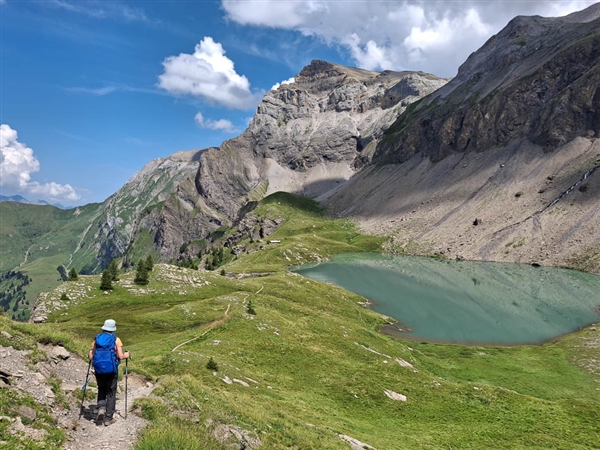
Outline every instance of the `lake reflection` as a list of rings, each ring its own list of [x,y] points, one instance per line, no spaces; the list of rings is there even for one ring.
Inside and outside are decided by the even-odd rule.
[[[540,343],[579,329],[599,320],[600,292],[600,277],[572,270],[513,264],[444,260],[416,257],[358,253],[337,255],[329,262],[295,268],[295,272],[316,280],[332,282],[345,289],[361,295],[373,302],[372,309],[400,321],[396,326],[385,327],[384,332],[411,339],[468,344],[499,344]]]

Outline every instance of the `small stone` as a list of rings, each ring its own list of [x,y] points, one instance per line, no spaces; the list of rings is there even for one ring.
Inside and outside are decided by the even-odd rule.
[[[59,346],[54,346],[50,352],[49,352],[51,357],[55,358],[59,358],[65,360],[69,358],[70,357],[70,353],[63,347]]]
[[[596,327],[592,326],[591,328],[590,326],[590,331],[596,331],[597,330]]]
[[[24,405],[20,405],[16,411],[16,412],[19,416],[27,419],[31,421],[33,421],[36,419],[37,415],[35,410],[29,407]]]
[[[405,395],[386,389],[385,391],[385,395],[391,399],[399,401],[407,402],[407,398]]]
[[[413,365],[410,363],[400,358],[396,358],[395,360],[400,366],[404,367],[413,368]]]
[[[2,336],[12,341],[13,337],[11,334],[4,330],[3,329],[0,333]]]

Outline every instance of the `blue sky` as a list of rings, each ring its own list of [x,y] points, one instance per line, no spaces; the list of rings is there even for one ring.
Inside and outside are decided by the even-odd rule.
[[[276,84],[293,77],[314,58],[374,70],[421,70],[445,77],[454,76],[461,62],[516,15],[560,16],[587,7],[594,1],[468,1],[454,2],[428,1],[323,1],[317,0],[275,1],[144,1],[0,0],[0,146],[0,193],[73,205],[104,201],[149,161],[183,150],[215,146],[242,133],[263,95]]]

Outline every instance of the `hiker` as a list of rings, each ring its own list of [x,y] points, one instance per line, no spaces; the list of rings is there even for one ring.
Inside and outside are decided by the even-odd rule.
[[[94,368],[98,391],[98,400],[97,402],[98,410],[96,419],[98,424],[103,423],[106,427],[112,424],[117,420],[113,416],[115,411],[118,376],[118,367],[120,360],[129,358],[131,353],[122,351],[123,344],[120,339],[113,333],[116,331],[116,324],[115,320],[107,319],[102,327],[103,332],[97,335],[93,343],[88,355]]]

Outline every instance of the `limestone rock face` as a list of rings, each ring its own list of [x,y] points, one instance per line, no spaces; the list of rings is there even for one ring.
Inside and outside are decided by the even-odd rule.
[[[287,191],[315,197],[338,187],[371,159],[376,144],[385,129],[411,103],[443,86],[448,81],[421,72],[374,72],[346,67],[322,61],[314,61],[296,77],[294,83],[284,85],[266,94],[247,130],[240,136],[225,142],[220,147],[179,153],[149,163],[103,204],[101,213],[82,238],[81,252],[91,250],[97,252],[97,265],[85,272],[99,271],[114,258],[126,255],[125,263],[134,265],[136,254],[159,253],[162,261],[177,258],[182,244],[205,238],[221,226],[240,222],[239,214],[246,205],[276,191]]]
[[[199,166],[199,158],[204,149],[178,152],[168,157],[151,161],[118,191],[104,202],[97,217],[90,225],[82,237],[80,245],[73,256],[76,262],[79,253],[93,252],[97,253],[96,266],[85,268],[84,273],[96,272],[107,266],[112,259],[123,256],[135,242],[143,241],[145,253],[149,253],[157,248],[162,248],[165,254],[172,254],[184,241],[205,231],[206,223],[202,221],[192,220],[198,195],[195,189],[194,178]]]
[[[314,197],[327,193],[352,176],[356,170],[369,162],[376,144],[389,124],[410,104],[444,85],[448,81],[428,74],[417,72],[372,72],[316,60],[302,70],[293,83],[285,84],[266,94],[247,130],[239,137],[226,142],[217,149],[210,149],[201,156],[196,183],[199,192],[209,207],[218,210],[233,219],[240,207],[250,199],[256,200],[275,191],[287,191]]]
[[[469,58],[460,68],[457,77],[420,102],[412,104],[385,133],[378,145],[371,164],[324,201],[331,212],[343,217],[354,217],[367,231],[394,236],[389,243],[390,250],[413,254],[435,254],[450,258],[503,261],[566,266],[600,274],[600,141],[600,3],[585,10],[562,18],[517,17]]]
[[[482,151],[495,146],[504,146],[515,140],[525,138],[549,151],[580,136],[596,138],[600,133],[600,5],[596,4],[584,11],[561,18],[516,17],[499,33],[491,38],[460,67],[457,77],[398,119],[378,146],[374,159],[377,162],[393,163],[404,162],[418,153],[428,156],[433,161],[439,161],[453,153]]]

